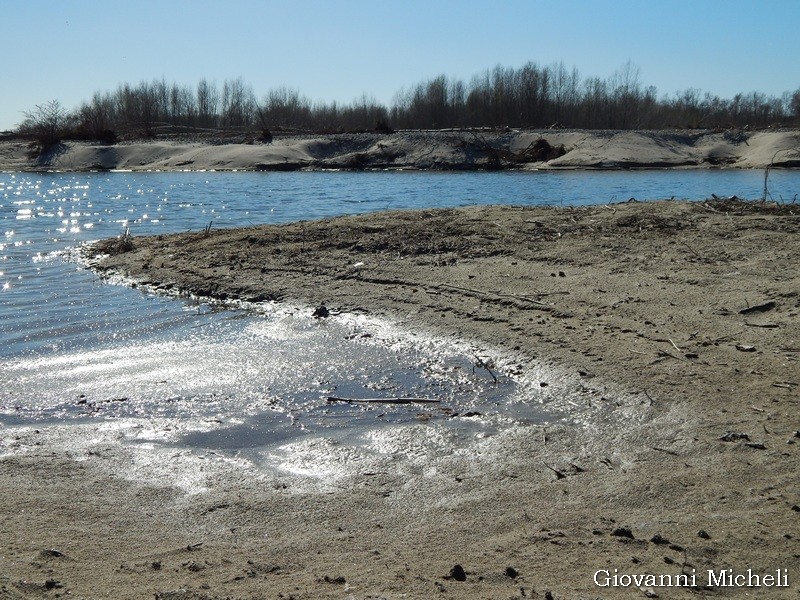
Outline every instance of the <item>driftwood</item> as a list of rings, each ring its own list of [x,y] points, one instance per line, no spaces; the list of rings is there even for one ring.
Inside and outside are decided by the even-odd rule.
[[[363,403],[382,404],[403,404],[426,403],[438,403],[441,401],[437,399],[416,398],[406,397],[380,398],[354,398],[336,397],[332,396],[327,398],[327,402]]]
[[[515,152],[508,148],[497,148],[487,141],[483,136],[479,135],[474,131],[468,132],[473,136],[475,145],[486,153],[488,160],[499,166],[503,160],[507,163],[526,163],[548,161],[565,155],[567,151],[564,145],[552,146],[546,139],[542,137],[530,143],[525,149]]]

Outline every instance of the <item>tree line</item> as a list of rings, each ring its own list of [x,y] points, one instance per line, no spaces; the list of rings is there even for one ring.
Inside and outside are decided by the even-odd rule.
[[[693,88],[660,98],[656,87],[642,85],[639,68],[629,62],[608,78],[582,77],[575,68],[569,70],[561,63],[543,67],[531,62],[518,69],[499,66],[475,76],[466,86],[461,80],[439,76],[398,94],[391,110],[392,122],[401,127],[519,127],[544,128],[553,126],[588,129],[658,129],[681,128],[700,129],[758,127],[800,124],[800,89],[775,97],[757,92],[741,93],[728,100]]]
[[[530,62],[520,68],[496,67],[476,75],[467,82],[441,75],[398,92],[389,107],[366,95],[348,104],[313,102],[296,90],[283,87],[272,89],[260,98],[243,78],[226,79],[221,86],[202,78],[195,87],[161,80],[121,85],[114,91],[98,92],[74,110],[66,110],[56,99],[27,112],[17,132],[31,134],[51,143],[63,137],[112,141],[121,138],[153,137],[161,130],[199,132],[203,130],[255,132],[271,140],[271,133],[284,130],[328,133],[377,130],[491,127],[538,128],[555,127],[597,129],[740,128],[800,124],[800,88],[777,97],[757,92],[741,93],[727,99],[690,88],[670,96],[659,96],[655,87],[642,84],[639,69],[629,61],[608,78],[585,77],[561,63],[545,66]]]

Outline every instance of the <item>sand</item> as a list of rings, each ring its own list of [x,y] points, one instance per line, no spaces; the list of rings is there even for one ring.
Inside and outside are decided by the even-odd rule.
[[[517,169],[619,169],[642,168],[764,168],[768,166],[791,168],[800,166],[800,134],[797,130],[729,131],[688,130],[684,131],[637,131],[509,130],[505,131],[403,131],[392,134],[284,135],[267,144],[245,135],[240,136],[241,143],[211,143],[172,139],[121,143],[114,145],[69,141],[38,157],[30,157],[27,143],[12,140],[0,142],[0,170],[62,171],[131,170],[289,170],[312,169],[444,169],[467,170],[510,168]],[[535,151],[535,145],[543,139],[553,152]]]
[[[338,479],[264,472],[209,456],[172,455],[169,460],[142,465],[129,449],[93,427],[62,433],[29,429],[4,436],[0,469],[1,506],[0,597],[155,598],[596,598],[797,597],[800,590],[800,409],[800,295],[800,216],[797,207],[713,201],[698,203],[630,203],[583,208],[490,207],[382,213],[312,222],[133,239],[129,246],[110,241],[90,249],[102,273],[123,272],[146,284],[224,298],[293,302],[385,318],[410,331],[459,339],[503,357],[495,368],[504,375],[533,376],[545,398],[563,397],[568,420],[511,428],[460,451],[437,443],[436,423],[419,422],[404,439],[388,437],[384,443],[403,455],[375,465],[354,462],[342,448],[321,444],[302,450],[348,470]],[[599,587],[594,574],[617,574],[696,575],[696,587]],[[769,574],[785,569],[789,587],[706,587],[708,569]]]

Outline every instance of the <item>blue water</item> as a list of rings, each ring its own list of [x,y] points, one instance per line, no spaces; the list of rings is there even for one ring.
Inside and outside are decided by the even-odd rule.
[[[208,398],[238,398],[238,410],[262,421],[266,405],[282,407],[284,417],[295,406],[316,402],[305,414],[319,412],[320,393],[366,393],[376,378],[383,381],[385,393],[448,395],[444,390],[476,384],[460,408],[488,405],[499,393],[484,380],[475,383],[467,362],[455,352],[444,361],[466,374],[455,381],[420,372],[408,376],[408,365],[426,363],[420,353],[405,349],[394,365],[378,346],[350,346],[321,369],[309,367],[290,382],[259,369],[265,353],[279,354],[291,345],[276,346],[274,331],[318,348],[321,356],[328,357],[355,324],[337,323],[322,331],[315,323],[283,314],[242,319],[240,314],[143,293],[136,289],[106,283],[68,258],[68,251],[84,242],[129,233],[139,235],[199,230],[211,223],[214,228],[283,222],[392,209],[450,207],[474,204],[577,205],[669,198],[699,200],[716,195],[758,199],[763,192],[763,171],[639,171],[635,172],[365,173],[314,172],[276,173],[0,173],[0,422],[24,422],[26,418],[68,418],[80,405],[63,396],[95,395],[98,403],[119,395],[130,400],[113,406],[115,414],[149,414],[163,393],[160,381],[171,380],[170,394],[177,398],[202,399],[215,410],[230,411],[231,406],[213,404]],[[800,172],[773,171],[769,181],[772,198],[792,201],[800,191]],[[366,355],[371,369],[349,376],[347,365],[356,361]],[[284,372],[303,354],[302,343],[285,357]],[[168,356],[176,356],[171,375],[157,372]],[[223,385],[216,380],[223,369],[240,374]],[[183,372],[188,362],[201,363],[205,356],[206,367]],[[316,338],[303,338],[315,330]]]
[[[273,223],[383,210],[458,206],[471,204],[574,205],[669,198],[700,200],[716,195],[758,198],[763,191],[763,174],[758,171],[641,171],[633,172],[395,173],[170,173],[0,174],[0,358],[102,344],[112,339],[145,337],[164,327],[178,325],[187,318],[167,303],[121,288],[102,285],[94,275],[52,254],[91,240],[120,235],[128,228],[133,236],[200,229],[212,222],[214,228]],[[775,171],[770,176],[770,191],[775,198],[792,199],[800,190],[800,173]]]

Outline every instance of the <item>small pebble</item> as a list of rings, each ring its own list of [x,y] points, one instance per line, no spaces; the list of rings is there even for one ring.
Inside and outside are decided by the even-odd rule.
[[[659,534],[655,534],[649,541],[657,545],[662,545],[669,544],[669,541],[663,537]]]
[[[621,527],[614,530],[611,535],[618,537],[622,537],[630,539],[635,539],[630,529]]]

